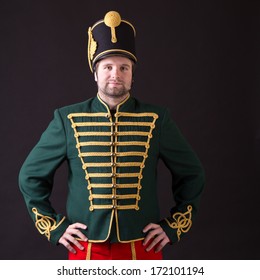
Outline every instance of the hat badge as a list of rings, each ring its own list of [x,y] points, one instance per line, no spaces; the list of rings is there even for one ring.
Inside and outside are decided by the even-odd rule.
[[[119,13],[115,11],[111,11],[107,13],[104,18],[104,22],[107,26],[111,28],[111,41],[112,43],[116,43],[117,41],[116,33],[115,31],[115,27],[119,26],[121,22],[121,17]]]

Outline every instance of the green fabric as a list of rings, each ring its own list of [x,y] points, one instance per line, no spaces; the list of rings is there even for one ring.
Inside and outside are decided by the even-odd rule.
[[[82,230],[90,240],[98,242],[109,238],[112,242],[136,240],[144,238],[143,228],[150,223],[159,223],[163,228],[173,243],[178,240],[176,221],[175,213],[186,213],[188,205],[192,206],[191,219],[188,218],[186,222],[192,221],[197,213],[200,199],[205,183],[204,170],[198,158],[177,127],[166,108],[142,103],[131,97],[118,107],[118,122],[131,122],[126,126],[117,126],[118,131],[125,132],[136,130],[146,133],[150,127],[134,125],[133,121],[149,123],[154,119],[146,116],[134,117],[124,114],[120,118],[120,112],[135,114],[144,113],[152,113],[158,115],[152,133],[152,137],[149,142],[148,156],[145,161],[145,166],[142,170],[141,188],[139,194],[138,209],[99,209],[89,210],[90,205],[88,183],[99,184],[111,184],[113,179],[109,177],[101,177],[86,179],[86,174],[82,166],[82,160],[79,156],[74,129],[68,115],[78,113],[110,113],[108,107],[97,96],[84,102],[57,109],[54,113],[54,117],[46,130],[23,164],[19,176],[19,185],[29,212],[39,231],[56,244],[69,224],[77,222],[85,223],[88,227],[86,231]],[[68,193],[66,218],[62,220],[64,215],[56,213],[49,200],[53,186],[55,171],[65,160],[68,164]],[[161,158],[172,174],[173,207],[169,211],[169,217],[161,221],[157,195],[157,187],[163,192],[167,190],[157,184],[157,163]],[[112,126],[100,125],[95,125],[84,127],[77,127],[77,131],[81,132],[88,131],[98,133],[92,136],[80,136],[81,142],[95,141],[108,142],[108,136],[103,136],[102,132],[110,132]],[[140,172],[140,167],[133,166],[115,168],[118,178],[115,179],[117,184],[138,184],[138,178],[133,177],[121,178],[119,174],[127,173],[131,174]],[[101,152],[108,153],[111,147],[87,145],[80,148],[82,153]],[[72,121],[81,122],[95,122],[110,123],[109,117],[88,117],[74,117]],[[100,163],[111,161],[111,156],[86,156],[82,158],[86,164],[95,162]],[[138,141],[148,141],[146,136],[135,136],[130,134],[123,136],[118,136],[117,142]],[[123,144],[117,147],[119,153],[135,151],[144,152],[145,148],[137,145],[127,146]],[[88,173],[111,173],[112,167],[100,166],[87,168]],[[116,190],[118,195],[136,195],[137,188],[122,188]],[[96,198],[92,201],[96,205],[112,205],[115,200],[108,198]],[[94,195],[111,195],[112,187],[92,189]],[[143,161],[142,156],[129,156],[116,158],[122,163],[127,161],[138,162]],[[116,202],[119,206],[136,204],[136,198],[122,199],[117,198]],[[32,209],[37,208],[38,216]],[[180,238],[186,233],[182,230]],[[50,226],[45,227],[48,220]]]

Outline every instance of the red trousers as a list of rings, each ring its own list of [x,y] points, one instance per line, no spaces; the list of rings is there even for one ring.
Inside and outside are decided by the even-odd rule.
[[[142,241],[138,241],[126,243],[111,243],[107,242],[101,243],[92,243],[80,241],[80,243],[84,246],[85,250],[81,250],[74,246],[75,251],[76,249],[76,254],[69,252],[68,260],[73,260],[130,260],[162,260],[162,252],[155,253],[154,249],[152,249],[148,252],[145,250],[148,245],[144,246],[142,245]]]

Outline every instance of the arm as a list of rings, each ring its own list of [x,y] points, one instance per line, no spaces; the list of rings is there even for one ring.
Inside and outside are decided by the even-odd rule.
[[[40,233],[46,236],[52,243],[57,244],[59,239],[69,225],[71,223],[61,214],[57,214],[51,204],[49,198],[51,194],[53,185],[54,175],[57,169],[66,158],[66,136],[62,120],[58,110],[56,110],[54,114],[54,118],[46,130],[42,135],[38,143],[29,154],[22,167],[19,174],[19,186],[25,201],[28,211],[34,222],[36,227]]]
[[[170,117],[168,111],[166,111],[162,123],[160,139],[160,157],[169,169],[172,175],[172,189],[175,206],[170,211],[170,216],[159,222],[159,223],[163,230],[172,242],[173,243],[180,240],[190,229],[198,210],[200,198],[205,184],[205,177],[204,170],[199,159]]]
[[[170,216],[164,219],[157,224],[152,223],[146,226],[143,231],[147,234],[144,241],[144,245],[150,243],[146,250],[148,251],[154,248],[156,252],[160,251],[167,243],[173,243],[180,240],[181,237],[190,230],[193,221],[199,206],[199,201],[204,187],[205,179],[203,168],[198,158],[177,127],[170,117],[168,111],[166,111],[163,118],[162,122],[160,138],[160,157],[171,172],[172,176],[172,189],[175,205],[170,211]]]

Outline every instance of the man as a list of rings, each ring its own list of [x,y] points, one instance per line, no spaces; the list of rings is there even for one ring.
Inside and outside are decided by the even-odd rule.
[[[98,89],[97,96],[84,102],[57,109],[54,114],[54,118],[22,166],[19,177],[19,184],[30,214],[39,232],[47,237],[50,242],[63,245],[69,250],[69,259],[162,259],[162,249],[166,244],[178,241],[191,228],[194,217],[198,209],[199,202],[204,185],[204,172],[199,160],[176,126],[165,108],[141,103],[130,95],[134,68],[137,61],[135,50],[135,30],[132,24],[125,20],[114,10],[106,14],[104,18],[89,28],[88,56],[90,69],[94,74]],[[156,174],[158,159],[162,159],[171,172],[173,178],[172,188],[175,204],[170,211],[169,217],[160,220],[157,197]],[[69,187],[66,217],[61,214],[56,213],[49,200],[51,193],[55,171],[65,159],[68,163],[69,172],[68,183]],[[159,191],[164,191],[161,185]]]

